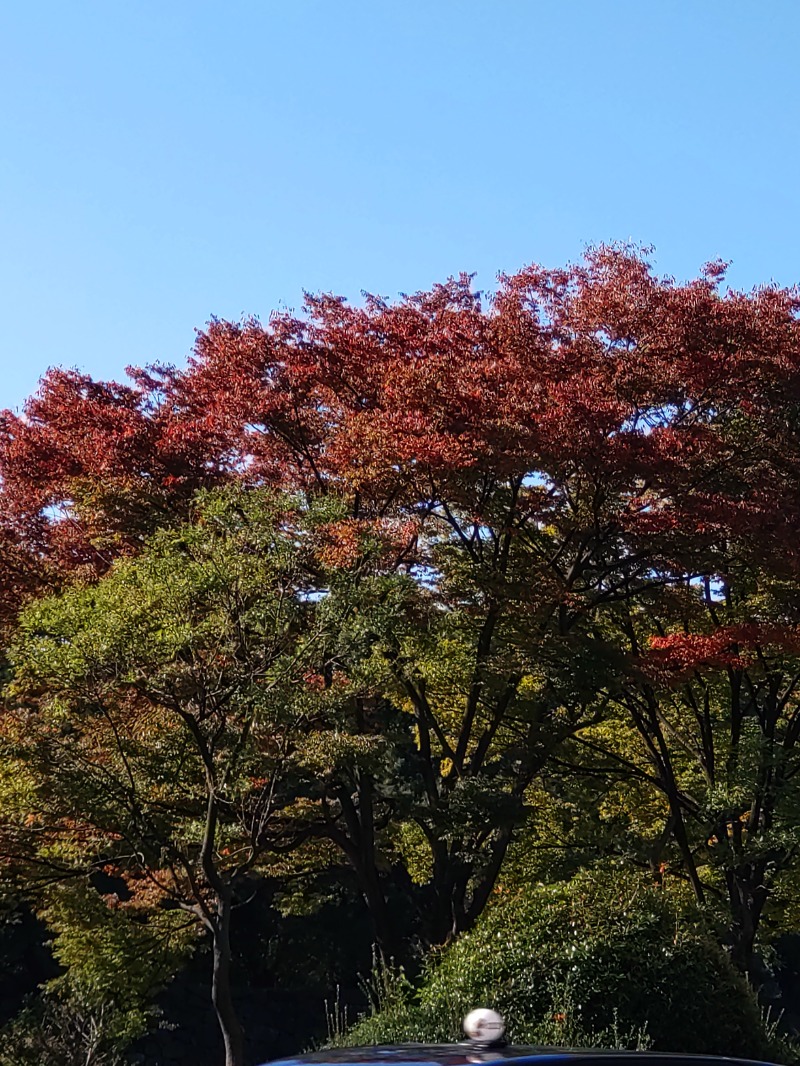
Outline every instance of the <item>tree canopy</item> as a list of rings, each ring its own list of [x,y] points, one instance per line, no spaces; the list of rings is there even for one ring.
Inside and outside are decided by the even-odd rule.
[[[51,370],[21,415],[4,412],[0,426],[0,602],[7,684],[1,725],[4,865],[31,898],[67,874],[121,879],[124,907],[148,903],[151,922],[178,910],[207,928],[216,948],[215,998],[232,1064],[242,1061],[238,1025],[226,986],[226,916],[258,877],[306,886],[340,865],[353,873],[384,962],[448,943],[472,928],[494,896],[530,877],[560,880],[611,856],[660,884],[684,884],[739,968],[757,982],[759,935],[795,928],[800,720],[800,607],[796,532],[800,513],[800,296],[771,285],[744,294],[725,287],[724,264],[712,263],[688,284],[658,276],[636,249],[603,247],[568,269],[526,268],[481,295],[468,275],[394,302],[367,295],[359,307],[329,295],[309,296],[302,314],[208,325],[185,368],[135,368],[124,386]]]

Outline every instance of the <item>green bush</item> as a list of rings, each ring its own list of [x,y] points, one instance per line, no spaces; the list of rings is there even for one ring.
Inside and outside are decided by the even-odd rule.
[[[676,907],[664,894],[631,879],[583,872],[567,883],[539,887],[491,906],[476,927],[430,963],[418,992],[403,981],[386,982],[378,1010],[349,1031],[342,1041],[349,1044],[461,1039],[461,1018],[475,1006],[490,1006],[503,1013],[513,1042],[570,1046],[650,1047],[654,1050],[759,1057],[770,1053],[769,1043],[754,996],[713,938],[702,930],[694,916]]]

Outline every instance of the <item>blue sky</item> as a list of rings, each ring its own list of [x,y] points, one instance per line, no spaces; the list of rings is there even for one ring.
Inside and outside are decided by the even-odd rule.
[[[655,245],[658,268],[685,278],[715,256],[733,260],[730,278],[736,286],[800,281],[798,183],[800,156],[800,4],[795,0],[548,0],[405,0],[399,2],[336,0],[110,0],[18,0],[0,6],[0,310],[0,406],[18,406],[50,364],[76,366],[98,376],[120,378],[127,363],[183,362],[198,328],[212,315],[233,318],[301,305],[303,289],[336,291],[356,300],[362,288],[388,296],[423,288],[461,270],[477,271],[480,286],[491,289],[496,274],[535,260],[553,266],[576,259],[590,241],[629,240]]]

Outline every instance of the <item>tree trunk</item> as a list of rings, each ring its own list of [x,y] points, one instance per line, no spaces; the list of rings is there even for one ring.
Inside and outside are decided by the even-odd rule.
[[[374,864],[365,863],[355,868],[371,920],[377,949],[384,963],[388,965],[398,962],[399,941],[395,924],[392,920],[380,876]]]
[[[244,1066],[243,1033],[233,1003],[230,974],[231,968],[230,923],[232,904],[230,894],[217,898],[217,918],[213,932],[213,963],[212,1000],[222,1035],[225,1052],[224,1066]]]
[[[732,919],[730,932],[732,960],[743,973],[752,979],[755,942],[763,909],[768,893],[763,884],[763,870],[751,871],[727,870],[726,876]]]
[[[499,829],[495,838],[491,845],[491,856],[489,861],[474,885],[469,905],[464,912],[463,923],[458,932],[470,930],[484,910],[494,888],[515,831],[515,826],[509,825]]]
[[[432,899],[428,915],[426,940],[429,947],[440,947],[450,942],[454,938],[456,921],[453,908],[458,861],[456,848],[452,854],[449,848],[442,846],[436,849],[439,853],[434,860],[432,883]],[[437,845],[443,845],[442,841],[437,841]]]

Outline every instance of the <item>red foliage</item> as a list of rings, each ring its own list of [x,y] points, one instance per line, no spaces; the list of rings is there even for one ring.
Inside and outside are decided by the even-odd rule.
[[[792,627],[753,623],[745,623],[737,625],[722,626],[710,633],[675,633],[662,637],[650,637],[649,650],[644,661],[645,668],[654,678],[671,682],[681,681],[694,672],[703,668],[721,668],[744,669],[753,661],[755,650],[771,647],[794,653],[800,652],[800,631]]]
[[[309,297],[303,317],[277,313],[268,323],[214,321],[199,336],[188,368],[131,372],[130,385],[100,383],[75,373],[51,370],[20,418],[6,411],[0,425],[1,509],[18,550],[60,571],[103,570],[117,553],[135,551],[143,536],[164,516],[181,512],[196,489],[232,477],[299,490],[342,492],[352,501],[354,519],[404,520],[441,501],[479,515],[486,481],[525,478],[554,491],[527,490],[530,519],[552,524],[567,490],[601,493],[604,520],[625,532],[631,551],[650,552],[657,564],[675,566],[714,543],[736,536],[746,549],[791,569],[800,565],[795,533],[800,515],[800,438],[795,411],[800,400],[800,303],[794,291],[767,287],[748,294],[721,291],[725,266],[711,263],[698,280],[682,285],[657,277],[639,253],[602,247],[565,271],[531,267],[501,279],[498,294],[485,305],[466,275],[392,304],[370,296],[357,308],[334,296]],[[12,578],[3,594],[7,601],[23,595]],[[348,531],[339,530],[339,557],[346,560]]]

